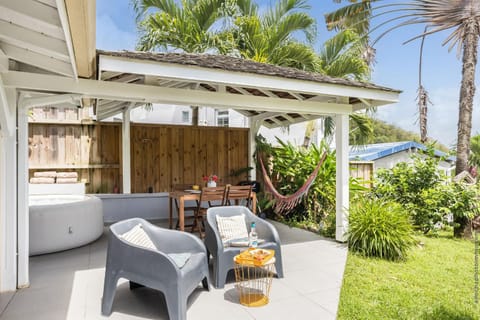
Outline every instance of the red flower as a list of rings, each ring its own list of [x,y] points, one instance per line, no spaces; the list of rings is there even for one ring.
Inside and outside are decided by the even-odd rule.
[[[212,181],[217,182],[218,180],[218,176],[213,174],[212,174],[208,176],[203,176],[203,181]]]

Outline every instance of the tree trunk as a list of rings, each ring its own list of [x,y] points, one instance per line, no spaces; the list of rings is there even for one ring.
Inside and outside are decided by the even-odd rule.
[[[473,102],[475,91],[475,72],[477,61],[477,55],[478,39],[480,32],[479,22],[474,18],[470,18],[465,27],[465,35],[463,39],[463,58],[462,79],[459,104],[459,111],[457,145],[456,175],[468,169],[468,161],[470,146],[472,119]],[[468,219],[460,219],[456,228],[462,230],[454,230],[455,235],[460,235],[465,232],[469,225]]]

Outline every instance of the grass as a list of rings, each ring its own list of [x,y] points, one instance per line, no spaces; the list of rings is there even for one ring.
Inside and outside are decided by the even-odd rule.
[[[405,262],[391,262],[379,259],[365,258],[355,254],[349,253],[343,282],[338,313],[338,319],[350,320],[355,319],[412,319],[461,320],[480,319],[480,307],[474,303],[474,245],[472,241],[460,240],[445,236],[433,237],[418,236],[417,239],[424,245],[415,247],[409,254]]]

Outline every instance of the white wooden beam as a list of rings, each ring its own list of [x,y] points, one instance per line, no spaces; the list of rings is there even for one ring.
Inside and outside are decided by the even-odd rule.
[[[20,1],[0,0],[0,19],[19,25],[27,27],[58,39],[64,39],[64,36],[60,20],[57,9],[36,1]]]
[[[2,74],[0,74],[0,129],[3,134],[7,136],[13,136],[15,132],[14,133],[15,127],[15,119],[13,111],[17,107],[14,105],[12,106],[15,100],[15,90],[13,89],[6,90],[3,80]]]
[[[105,119],[116,115],[122,113],[122,112],[125,108],[125,105],[123,105],[116,108],[115,108],[105,112],[97,112],[97,120],[100,121]]]
[[[99,74],[100,76],[100,80],[108,80],[121,75],[124,73],[118,72],[114,72],[104,71]]]
[[[5,53],[0,49],[0,73],[8,72],[9,68],[9,60]]]
[[[31,51],[11,45],[4,43],[0,43],[0,48],[4,51],[6,55],[12,59],[41,68],[42,69],[46,70],[63,75],[69,76],[73,75],[72,67],[69,63],[56,59]]]
[[[0,229],[0,244],[2,247],[0,251],[0,292],[16,291],[17,286],[17,212],[16,163],[16,156],[17,152],[16,145],[16,135],[7,136],[2,133],[0,136]]]
[[[392,91],[354,86],[345,84],[337,84],[325,83],[272,76],[262,75],[244,72],[237,72],[193,66],[167,63],[163,63],[156,61],[136,60],[129,58],[99,55],[99,70],[138,73],[154,76],[160,75],[164,78],[177,79],[183,81],[201,81],[205,83],[218,84],[225,84],[226,86],[253,88],[280,91],[293,91],[307,94],[362,98],[393,102],[398,102],[399,91]]]
[[[245,96],[236,94],[201,91],[186,90],[136,84],[127,84],[94,80],[80,79],[75,80],[63,77],[11,71],[4,75],[4,81],[6,86],[30,90],[78,93],[88,97],[137,102],[145,102],[188,105],[200,105],[223,108],[229,107],[235,109],[242,109],[264,111],[290,112],[294,110],[299,113],[322,114],[348,114],[352,112],[352,107],[348,104],[314,102],[306,101],[298,101],[290,99],[250,96]]]
[[[348,229],[349,191],[349,115],[335,115],[335,121],[336,127],[335,131],[336,151],[336,240],[342,242],[346,242],[346,233]]]
[[[289,91],[291,92],[287,92],[292,96],[296,98],[296,99],[301,101],[304,100],[305,100],[305,98],[299,94]]]
[[[65,62],[69,62],[69,55],[66,43],[64,40],[57,39],[28,28],[6,22],[7,21],[0,20],[0,40],[1,40],[17,47],[25,49],[51,57],[54,57]]]
[[[279,112],[264,112],[250,117],[251,121],[261,121],[280,114]]]
[[[249,152],[249,157],[248,162],[250,167],[255,168],[249,172],[251,181],[255,181],[256,179],[256,163],[254,159],[255,149],[256,151],[256,146],[255,139],[261,126],[261,121],[259,120],[254,120],[250,119],[249,141],[249,146],[248,144]],[[255,205],[257,204],[252,204]]]
[[[278,96],[270,91],[269,90],[259,89],[258,90],[267,96],[274,98],[278,98]]]
[[[283,116],[282,117],[286,118],[288,121],[293,122],[296,120],[287,114],[285,113],[281,115]]]
[[[130,142],[130,121],[131,109],[136,105],[133,103],[123,111],[122,134],[122,172],[123,194],[131,194],[131,165]]]
[[[253,95],[250,92],[240,87],[233,87],[233,89],[239,92],[244,95]]]
[[[17,113],[17,170],[17,215],[18,233],[17,237],[18,255],[18,273],[17,288],[25,288],[29,286],[29,209],[28,205],[29,201],[29,190],[28,186],[29,172],[28,134],[28,113],[29,105],[24,103],[33,100],[29,99],[24,101],[20,100],[18,104]]]

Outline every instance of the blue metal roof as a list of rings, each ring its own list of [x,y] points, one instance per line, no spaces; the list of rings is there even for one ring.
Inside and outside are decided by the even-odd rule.
[[[372,144],[361,146],[350,146],[349,159],[352,160],[373,161],[396,153],[414,148],[422,150],[426,150],[428,148],[424,145],[413,141],[401,141],[403,142],[380,143],[376,144]],[[441,157],[446,155],[446,153],[439,150],[434,150],[435,156]],[[451,156],[446,159],[450,161],[455,161],[456,157]]]

